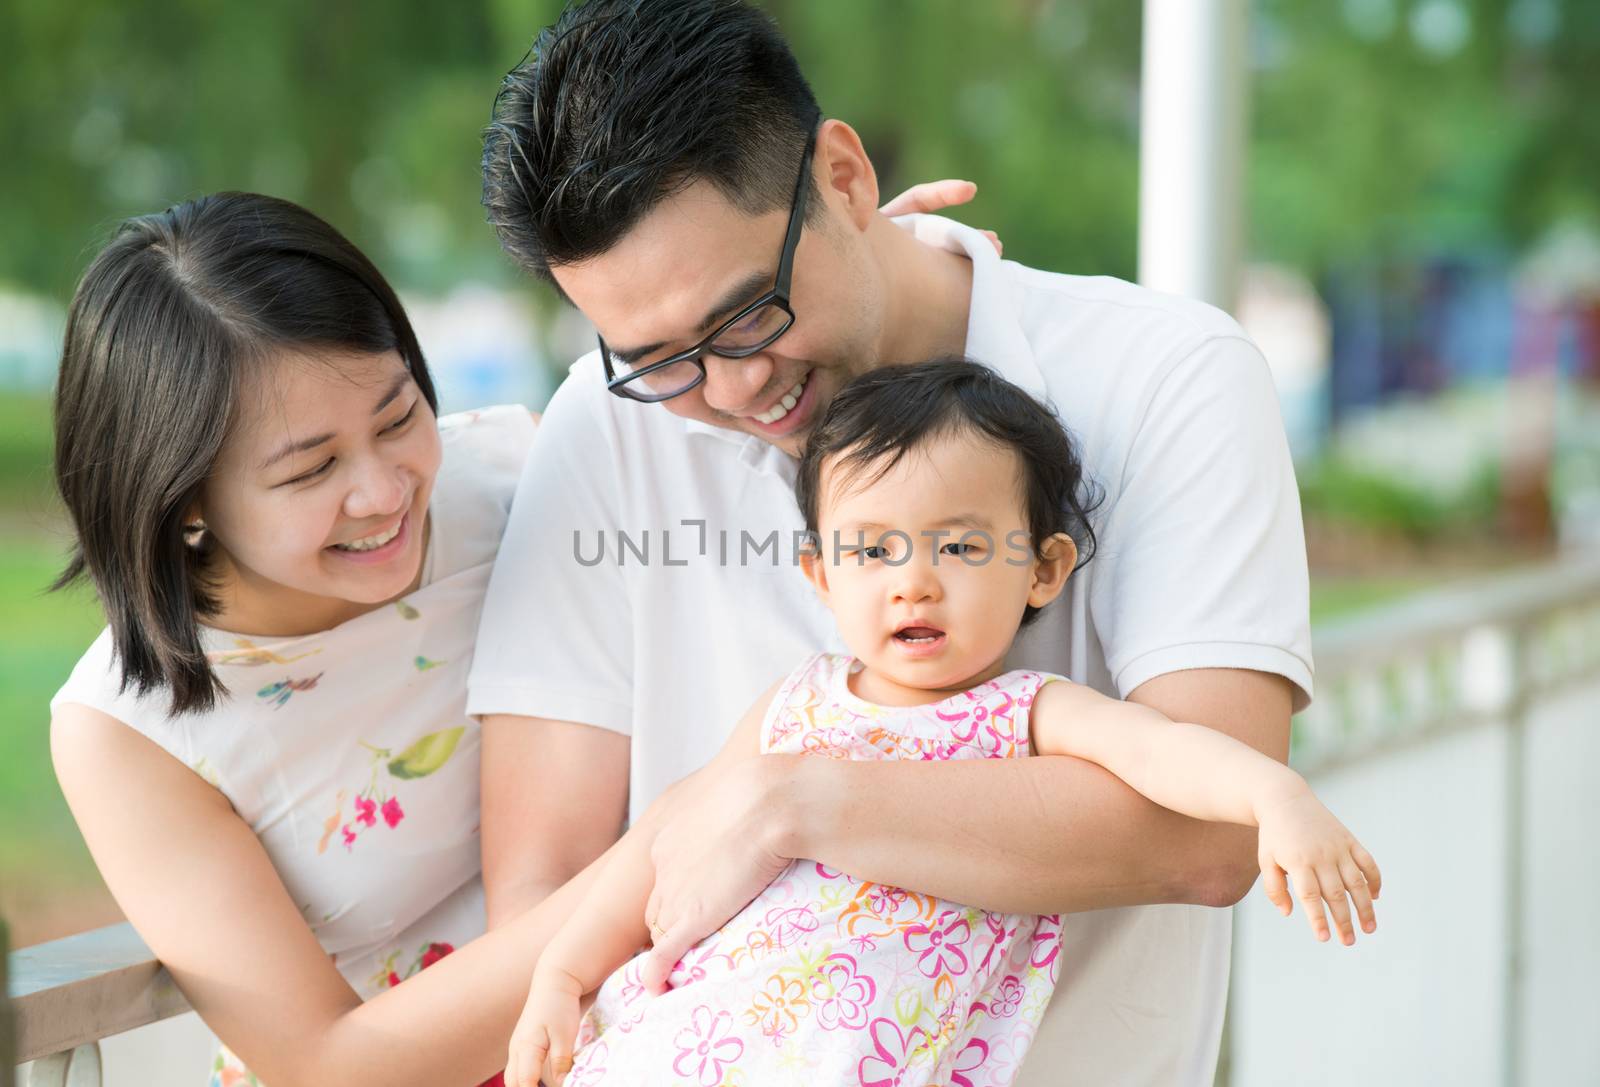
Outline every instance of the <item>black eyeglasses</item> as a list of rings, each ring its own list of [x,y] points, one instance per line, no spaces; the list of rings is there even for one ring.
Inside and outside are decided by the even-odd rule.
[[[794,253],[802,231],[815,137],[806,143],[774,287],[723,323],[695,346],[657,361],[629,363],[615,356],[597,334],[607,378],[607,388],[616,395],[648,403],[663,401],[684,394],[705,381],[706,374],[703,357],[707,352],[727,359],[747,358],[773,343],[793,325],[795,317],[789,298]]]

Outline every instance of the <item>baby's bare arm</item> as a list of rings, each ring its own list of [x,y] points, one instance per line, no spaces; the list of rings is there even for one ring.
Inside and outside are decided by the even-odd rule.
[[[1036,754],[1074,756],[1101,765],[1150,800],[1178,813],[1209,821],[1258,826],[1258,806],[1305,788],[1302,778],[1283,764],[1216,730],[1198,724],[1175,722],[1150,707],[1110,698],[1086,686],[1060,681],[1046,684],[1038,694],[1030,716],[1032,746]]]

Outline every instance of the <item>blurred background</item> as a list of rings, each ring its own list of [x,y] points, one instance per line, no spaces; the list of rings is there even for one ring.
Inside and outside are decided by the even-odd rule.
[[[1302,486],[1322,684],[1324,630],[1333,654],[1400,636],[1360,624],[1418,599],[1460,609],[1479,585],[1528,584],[1560,603],[1545,575],[1600,545],[1600,11],[1594,0],[1250,0],[1247,33],[1233,57],[1247,83],[1242,266],[1235,310],[1273,365]],[[69,544],[49,482],[51,392],[66,304],[77,276],[120,219],[219,188],[255,189],[305,203],[354,238],[402,290],[450,409],[514,400],[539,408],[588,340],[583,321],[503,259],[478,205],[480,135],[498,79],[560,7],[550,0],[482,0],[445,6],[296,0],[260,5],[138,0],[4,0],[0,38],[13,44],[0,74],[0,509],[0,907],[17,947],[117,920],[56,788],[48,761],[47,701],[101,625],[95,601],[84,592],[45,594]],[[1008,257],[1057,272],[1137,276],[1142,6],[1127,0],[764,0],[789,36],[826,112],[859,128],[888,195],[916,181],[956,175],[979,183],[978,201],[951,214],[1001,233]],[[1299,721],[1296,751],[1329,766],[1327,786],[1354,808],[1382,795],[1362,836],[1379,838],[1403,810],[1425,854],[1458,832],[1513,867],[1486,879],[1496,905],[1485,933],[1464,922],[1461,938],[1477,947],[1533,908],[1502,889],[1528,873],[1516,845],[1543,816],[1490,808],[1523,795],[1571,798],[1535,780],[1508,786],[1500,740],[1452,770],[1442,750],[1414,751],[1351,767],[1338,738],[1399,703],[1319,696],[1344,718]],[[1543,1019],[1516,988],[1527,961],[1490,953],[1482,1001],[1435,1006],[1440,1038],[1399,1051],[1390,1070],[1427,1081],[1600,1083],[1599,1007],[1583,987],[1553,998],[1575,1021],[1543,1069],[1585,1069],[1574,1078],[1518,1080],[1525,1021]],[[1225,1079],[1271,1083],[1276,1060],[1307,1049],[1271,1015],[1273,977],[1288,1000],[1338,952],[1319,947],[1315,964],[1252,939],[1244,909]],[[1403,977],[1419,1004],[1465,1000],[1447,940],[1432,961],[1383,957],[1405,937],[1381,930],[1339,1011]],[[1595,747],[1590,727],[1549,748],[1553,773]],[[1480,710],[1527,700],[1514,666]],[[1590,936],[1552,953],[1600,969],[1600,950]],[[1428,675],[1482,675],[1493,648]],[[1367,1041],[1345,1037],[1319,1060],[1359,1054]],[[1394,867],[1392,897],[1424,881]],[[1551,896],[1578,892],[1555,863]],[[1447,795],[1471,811],[1449,816],[1429,798]],[[1571,711],[1592,726],[1593,698]],[[1392,1077],[1363,1062],[1368,1081]]]

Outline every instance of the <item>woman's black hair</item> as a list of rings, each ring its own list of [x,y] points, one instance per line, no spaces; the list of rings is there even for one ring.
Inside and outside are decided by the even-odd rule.
[[[1101,499],[1097,486],[1087,479],[1073,439],[1050,409],[986,366],[964,359],[943,359],[914,364],[882,366],[852,380],[834,398],[805,446],[796,478],[796,497],[813,540],[819,532],[821,469],[826,459],[838,457],[834,467],[845,471],[840,484],[848,486],[862,476],[874,482],[895,467],[901,459],[935,437],[959,433],[972,433],[1017,454],[1029,534],[1036,556],[1045,541],[1059,532],[1069,535],[1078,549],[1077,568],[1092,559],[1097,541],[1089,518]],[[1041,610],[1030,605],[1025,610],[1021,625],[1029,625]]]
[[[204,655],[199,620],[216,613],[217,603],[206,575],[206,548],[186,538],[185,516],[190,515],[227,439],[248,373],[268,354],[286,347],[400,354],[430,407],[437,399],[420,347],[395,292],[366,257],[330,225],[300,206],[267,196],[230,192],[207,196],[125,222],[85,272],[70,306],[55,401],[55,478],[77,536],[73,553],[55,588],[89,577],[97,590],[113,636],[123,690],[168,690],[173,714],[212,709],[223,689]]]

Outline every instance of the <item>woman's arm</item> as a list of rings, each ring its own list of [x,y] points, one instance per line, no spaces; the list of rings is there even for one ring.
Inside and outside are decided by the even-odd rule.
[[[499,1069],[513,1023],[539,952],[588,887],[594,867],[550,897],[546,903],[496,932],[475,941],[366,1004],[348,985],[312,935],[256,837],[219,792],[149,740],[102,712],[66,704],[52,722],[52,754],[63,791],[100,871],[123,911],[208,1025],[266,1082],[278,1087],[372,1081],[399,1087],[477,1084]]]
[[[671,790],[622,839],[608,856],[577,910],[550,941],[537,964],[524,1012],[513,1034],[505,1071],[508,1087],[533,1087],[543,1071],[547,1083],[556,1081],[570,1069],[579,1018],[579,1002],[646,945],[654,934],[647,922],[647,909],[654,881],[651,853],[658,831],[672,808]],[[688,786],[696,778],[715,775],[738,758],[759,754],[761,726],[768,707],[783,682],[779,680],[752,704],[717,757],[680,786]],[[644,978],[647,987],[657,992],[665,982],[665,975]]]

